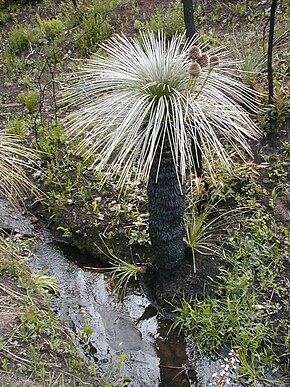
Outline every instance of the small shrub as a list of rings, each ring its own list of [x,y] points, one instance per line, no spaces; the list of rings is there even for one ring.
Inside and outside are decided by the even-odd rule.
[[[248,13],[247,8],[247,2],[245,0],[237,2],[237,4],[233,4],[231,3],[227,4],[227,9],[228,7],[229,11],[233,13],[233,15],[240,17],[246,17]]]
[[[5,24],[10,18],[11,17],[9,12],[6,11],[6,12],[0,8],[1,10],[0,15],[0,26],[4,26]],[[0,6],[1,8],[1,0],[0,1]]]
[[[183,11],[183,7],[181,1],[177,0],[172,4],[170,4],[167,10],[163,9],[154,14],[146,24],[146,30],[156,32],[162,29],[165,33],[167,38],[171,37],[176,33],[183,33],[185,29],[184,22]]]
[[[60,143],[64,143],[65,139],[65,137],[63,134],[63,130],[62,125],[54,123],[51,124],[53,125],[46,127],[41,126],[38,128],[38,132],[39,138],[38,145],[42,152],[42,157],[44,158],[49,157],[53,157],[57,158],[57,149],[56,145]]]
[[[81,36],[80,40],[82,53],[83,55],[87,54],[88,50],[94,47],[98,43],[102,41],[111,35],[113,30],[109,19],[109,13],[120,4],[118,0],[111,0],[105,2],[101,0],[94,0],[91,8],[86,7],[86,8],[82,13],[82,18],[80,21],[81,33],[80,31]]]
[[[290,102],[289,98],[290,92],[290,83],[288,79],[288,66],[283,62],[279,67],[273,81],[274,85],[274,95],[273,100],[274,104],[273,109],[273,113],[276,120],[276,124],[277,124],[279,128],[283,127],[290,113]]]
[[[95,13],[98,13],[104,15],[115,8],[121,2],[118,0],[108,0],[104,2],[103,0],[93,0],[93,8]]]
[[[34,27],[27,25],[29,26],[17,26],[10,31],[8,38],[8,42],[10,50],[14,53],[17,54],[21,53],[31,45],[36,43],[38,39],[33,28]]]
[[[24,55],[22,54],[15,56],[15,54],[8,48],[10,47],[6,47],[4,51],[2,56],[3,74],[4,74],[6,79],[11,81],[13,79],[17,77],[18,78],[19,77],[19,73],[22,72],[25,65],[25,62]]]
[[[82,30],[81,46],[83,53],[87,53],[88,49],[93,47],[99,42],[110,36],[112,32],[112,28],[107,17],[105,18],[100,14],[91,11],[86,17],[84,17],[81,25],[83,32]]]
[[[63,22],[65,26],[65,28],[69,30],[81,24],[82,20],[82,15],[81,13],[76,11],[72,12],[70,9],[69,11],[66,9],[68,8],[63,5],[63,11],[64,15],[63,18]]]
[[[64,27],[63,22],[58,19],[53,18],[51,19],[42,19],[38,16],[37,20],[39,24],[41,33],[43,33],[47,39],[54,39],[57,35],[63,31]]]

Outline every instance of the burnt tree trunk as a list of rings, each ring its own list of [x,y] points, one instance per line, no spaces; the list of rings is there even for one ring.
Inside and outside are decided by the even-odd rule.
[[[183,0],[184,20],[185,25],[186,29],[186,37],[189,39],[191,39],[196,33],[195,25],[194,20],[194,11],[193,0]]]
[[[184,22],[186,30],[186,36],[189,40],[193,38],[193,37],[196,33],[196,29],[194,21],[194,7],[193,0],[183,0]],[[200,137],[198,133],[197,132],[196,137],[197,144],[192,144],[193,153],[193,157],[194,171],[197,177],[201,177],[203,172],[202,160],[201,145]]]
[[[274,33],[275,20],[275,16],[277,5],[278,0],[273,0],[272,2],[270,14],[270,26],[268,44],[267,66],[268,78],[268,86],[269,90],[268,95],[269,102],[272,103],[273,101],[274,90],[273,83],[273,75],[272,64],[272,60]]]
[[[169,146],[165,146],[163,150],[160,166],[159,165],[159,158],[160,153],[157,152],[150,173],[147,189],[149,213],[149,231],[152,248],[156,260],[156,264],[159,270],[168,270],[177,266],[182,260],[184,256],[184,245],[183,241],[184,233],[184,227],[183,220],[185,204],[185,186],[180,188],[173,160]],[[156,177],[159,167],[158,178],[156,183]]]
[[[270,108],[269,127],[269,134],[270,136],[274,135],[275,130],[274,129],[275,120],[273,116],[273,107],[274,103],[273,98],[274,94],[273,77],[272,60],[273,52],[274,30],[275,22],[275,16],[278,0],[273,0],[271,5],[270,18],[270,25],[268,43],[267,67],[268,77],[268,104]]]

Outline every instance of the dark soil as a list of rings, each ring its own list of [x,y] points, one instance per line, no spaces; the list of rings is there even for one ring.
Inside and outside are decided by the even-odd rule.
[[[195,298],[196,296],[201,299],[207,294],[211,294],[213,289],[211,279],[215,279],[219,272],[219,268],[224,264],[219,257],[204,255],[196,253],[195,259],[196,269],[195,273],[192,261],[192,254],[191,250],[186,248],[186,255],[183,262],[177,267],[172,270],[165,270],[159,271],[153,266],[149,266],[146,273],[140,279],[144,290],[152,303],[161,313],[167,317],[175,317],[171,310],[184,298]]]

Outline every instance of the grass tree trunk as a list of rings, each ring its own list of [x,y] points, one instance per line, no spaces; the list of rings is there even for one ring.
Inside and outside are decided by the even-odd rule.
[[[159,164],[159,154],[157,153],[150,172],[147,190],[149,211],[149,230],[152,247],[156,262],[159,270],[168,270],[178,265],[184,257],[184,245],[183,241],[184,235],[184,227],[183,220],[185,204],[185,185],[180,190],[180,185],[177,178],[176,171],[169,146],[164,146],[161,161]],[[158,174],[158,180],[155,179]]]

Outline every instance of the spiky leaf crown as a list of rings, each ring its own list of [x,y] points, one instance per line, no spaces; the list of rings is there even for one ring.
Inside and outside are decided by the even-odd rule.
[[[65,87],[65,93],[70,95],[67,99],[72,105],[73,111],[66,120],[67,133],[74,138],[81,134],[83,138],[78,149],[88,158],[94,157],[93,166],[97,169],[105,168],[119,175],[121,181],[131,176],[148,178],[154,157],[162,157],[162,150],[165,142],[169,143],[178,178],[183,182],[186,178],[187,173],[194,173],[193,154],[200,147],[205,162],[211,168],[211,155],[216,154],[224,165],[231,166],[224,144],[229,143],[242,157],[245,151],[251,154],[247,139],[259,137],[259,131],[240,103],[254,109],[256,102],[252,92],[235,78],[236,62],[225,59],[225,54],[211,50],[204,54],[204,45],[197,46],[195,42],[185,42],[184,36],[176,36],[168,43],[161,31],[157,36],[142,32],[139,37],[130,39],[122,35],[116,35],[100,46],[103,51],[96,54],[82,66],[79,72],[71,76]],[[199,67],[194,75],[192,59]],[[199,135],[200,142],[196,141]]]

